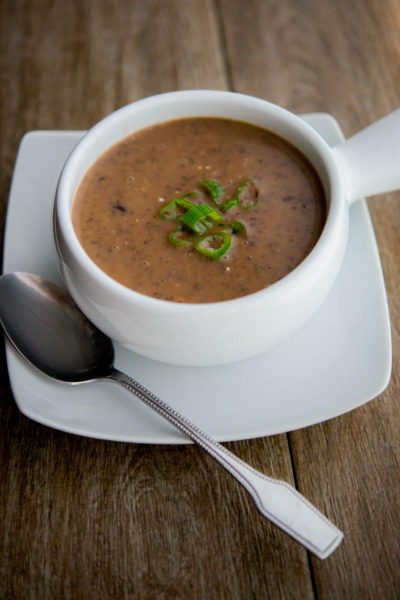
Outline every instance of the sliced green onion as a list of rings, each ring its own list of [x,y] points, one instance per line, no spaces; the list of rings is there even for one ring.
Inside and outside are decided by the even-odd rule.
[[[247,209],[252,208],[257,204],[258,200],[259,191],[258,189],[252,180],[246,180],[241,183],[236,192],[235,196],[239,201],[240,206]]]
[[[178,216],[181,212],[179,210],[177,205],[175,199],[173,199],[163,206],[160,211],[160,216],[165,220],[170,220],[175,221]]]
[[[197,233],[202,234],[207,230],[207,224],[203,221],[205,220],[205,216],[198,206],[193,205],[190,209],[181,216],[180,219],[184,225],[193,231]]]
[[[189,210],[196,205],[187,199],[188,198],[194,195],[190,193],[191,194],[186,194],[182,197],[174,198],[162,207],[160,211],[160,215],[163,219],[171,221],[178,221],[179,217],[185,213],[185,211]]]
[[[182,236],[186,235],[185,234],[185,230],[183,226],[178,226],[175,230],[169,233],[168,237],[168,241],[173,245],[178,247],[185,246],[191,246],[192,244],[191,240],[188,239]]]
[[[197,184],[206,190],[212,200],[218,205],[218,209],[205,202],[199,202],[200,191],[194,191],[172,199],[160,209],[160,215],[163,219],[177,223],[176,229],[168,234],[168,241],[175,246],[193,246],[195,250],[207,257],[216,260],[226,255],[231,246],[233,235],[240,234],[247,235],[246,226],[239,220],[225,221],[225,212],[233,207],[249,209],[257,204],[259,193],[258,189],[251,179],[242,182],[237,189],[233,197],[223,202],[223,197],[225,193],[223,186],[214,180],[205,180]],[[189,198],[197,198],[199,203],[193,202]]]
[[[223,215],[217,210],[211,207],[207,204],[205,203],[201,203],[198,207],[200,211],[204,214],[204,216],[211,218],[214,222],[219,222],[223,219]]]
[[[238,234],[242,234],[247,235],[247,228],[242,222],[234,220],[234,221],[220,223],[216,225],[215,229],[219,231],[227,231],[234,235]],[[213,229],[210,233],[214,233],[214,227]]]
[[[231,228],[233,234],[238,234],[242,233],[247,236],[247,231],[246,227],[242,222],[238,221],[232,221],[226,224]]]
[[[188,228],[197,233],[202,234],[209,228],[212,227],[212,221],[219,222],[223,219],[223,216],[215,209],[209,206],[205,202],[198,205],[191,203],[190,209],[178,217]]]
[[[235,197],[233,197],[225,202],[225,203],[219,205],[220,210],[221,210],[224,212],[228,210],[234,206],[239,205],[239,199]]]
[[[231,235],[225,232],[220,232],[208,235],[202,237],[194,243],[194,246],[197,251],[205,256],[214,260],[217,260],[223,257],[228,251],[231,245]]]
[[[209,194],[211,198],[217,205],[221,203],[225,192],[224,187],[216,181],[210,179],[201,181],[198,185],[206,190]]]

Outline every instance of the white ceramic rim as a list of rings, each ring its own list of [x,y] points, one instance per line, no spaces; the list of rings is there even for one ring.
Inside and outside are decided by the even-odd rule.
[[[329,251],[335,242],[335,234],[337,227],[341,225],[341,217],[343,206],[346,202],[341,178],[330,148],[319,134],[299,117],[283,108],[262,99],[233,92],[206,90],[189,90],[160,94],[138,100],[115,111],[100,121],[90,129],[70,154],[61,173],[56,192],[55,214],[68,248],[75,260],[104,288],[123,299],[161,313],[196,315],[224,312],[229,309],[239,309],[245,304],[249,309],[249,303],[255,305],[263,302],[266,296],[284,296],[312,274],[316,268],[324,262],[324,253]],[[210,99],[211,94],[216,99],[265,110],[271,116],[286,120],[289,126],[298,131],[317,151],[328,174],[329,192],[325,190],[328,197],[328,213],[324,228],[319,239],[314,247],[302,262],[286,276],[266,288],[236,299],[205,303],[183,303],[154,298],[141,293],[127,287],[115,280],[96,265],[82,247],[72,225],[71,210],[76,188],[72,189],[72,175],[81,160],[81,155],[88,143],[101,134],[103,128],[111,126],[127,113],[138,108],[169,102],[174,102],[178,99],[187,101],[205,98]],[[208,112],[203,115],[196,113],[192,117],[213,116]],[[55,233],[57,251],[59,252],[57,237]],[[91,162],[93,164],[103,151]],[[292,140],[287,140],[296,147]],[[186,115],[180,118],[191,118]],[[163,119],[160,123],[170,119]],[[131,131],[141,130],[136,128]]]

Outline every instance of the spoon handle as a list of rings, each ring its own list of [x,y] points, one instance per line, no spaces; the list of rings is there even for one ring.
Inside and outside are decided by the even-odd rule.
[[[343,534],[304,497],[287,483],[266,476],[248,465],[217,442],[140,384],[126,374],[114,369],[107,379],[118,383],[174,425],[207,452],[241,483],[251,496],[262,515],[277,525],[313,553],[323,560],[342,542]]]

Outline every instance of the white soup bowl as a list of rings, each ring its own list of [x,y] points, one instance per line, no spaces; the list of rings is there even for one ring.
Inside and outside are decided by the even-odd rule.
[[[57,189],[54,214],[54,233],[63,276],[69,291],[80,308],[97,326],[114,340],[146,357],[173,364],[197,366],[216,365],[240,360],[265,351],[289,336],[312,316],[331,289],[341,265],[348,237],[349,205],[358,198],[400,188],[400,109],[389,115],[333,149],[329,147],[322,137],[299,117],[282,108],[260,99],[230,92],[194,90],[163,94],[137,101],[114,112],[92,128],[77,145],[69,157],[62,172]],[[307,257],[292,272],[265,289],[233,300],[200,304],[178,303],[153,298],[127,288],[103,272],[88,256],[81,245],[72,225],[71,212],[76,191],[84,175],[91,166],[108,148],[134,131],[168,120],[196,116],[219,117],[244,121],[269,130],[288,141],[307,157],[318,173],[324,188],[328,204],[327,219],[319,240]]]

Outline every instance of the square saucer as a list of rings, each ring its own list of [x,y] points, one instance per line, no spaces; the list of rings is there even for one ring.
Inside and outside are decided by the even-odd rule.
[[[139,381],[217,440],[224,441],[252,438],[285,432],[317,423],[342,414],[367,402],[383,391],[389,382],[391,369],[391,345],[389,316],[383,276],[375,238],[366,203],[362,200],[351,206],[349,241],[340,273],[328,297],[311,320],[287,340],[268,352],[241,362],[219,367],[177,367],[148,360],[116,344],[116,366]],[[115,385],[98,382],[75,387],[51,380],[32,368],[7,344],[6,352],[11,386],[18,407],[26,416],[53,428],[89,437],[126,442],[168,444],[189,443],[184,436],[141,402]],[[70,131],[29,132],[22,140],[16,163],[10,195],[6,226],[3,270],[32,272],[62,284],[52,235],[52,210],[56,186],[64,161],[85,132]],[[331,146],[344,139],[339,126],[330,115],[312,114],[302,117],[323,136]]]

